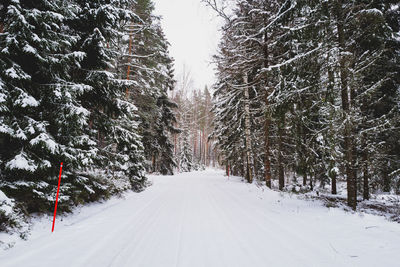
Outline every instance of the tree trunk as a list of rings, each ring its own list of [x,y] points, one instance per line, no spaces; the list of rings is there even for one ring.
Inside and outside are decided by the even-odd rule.
[[[154,153],[152,156],[152,172],[154,173],[156,170],[156,157]]]
[[[346,165],[347,191],[347,201],[349,206],[354,210],[356,210],[357,202],[357,193],[355,172],[354,163],[353,146],[351,138],[352,134],[352,126],[350,120],[350,106],[348,84],[348,72],[346,64],[346,60],[341,53],[339,57],[341,89],[342,106],[344,113],[345,126],[344,135],[344,145]],[[338,35],[339,49],[340,53],[345,52],[346,48],[345,47],[343,19],[342,17],[343,13],[342,6],[342,0],[337,1],[338,6],[337,13],[337,29]]]
[[[387,169],[386,170],[386,166],[385,165],[383,172],[382,170],[383,180],[383,191],[386,192],[390,192],[390,181]]]
[[[194,144],[193,155],[193,159],[195,160],[197,152],[197,130],[195,130],[194,133],[195,133],[194,136]]]
[[[304,172],[303,177],[303,186],[306,186],[307,184],[307,174],[308,173]]]
[[[264,177],[266,182],[266,186],[270,188],[272,187],[271,178],[271,174],[270,153],[270,149],[269,136],[271,120],[269,114],[268,110],[266,110],[265,113],[264,138],[264,148],[265,152],[264,161]],[[264,38],[264,68],[267,68],[269,65],[269,61],[268,38],[268,33],[269,32],[265,31]],[[266,81],[265,96],[264,102],[265,100],[265,108],[268,109],[269,105],[269,99],[268,101],[269,94],[268,81],[268,77],[266,77]]]
[[[285,185],[284,175],[283,158],[283,134],[284,120],[284,116],[281,116],[280,120],[278,123],[278,145],[279,149],[278,154],[278,170],[279,186],[279,190],[283,190],[283,189]]]
[[[250,112],[250,99],[249,94],[248,79],[247,72],[244,76],[244,84],[245,84],[244,88],[245,92],[244,91],[245,97],[245,125],[246,147],[246,176],[248,183],[252,183],[253,179],[253,175],[252,172],[253,168],[252,147],[251,133]]]
[[[177,155],[177,134],[174,134],[174,154],[176,158]]]
[[[334,195],[338,194],[337,193],[337,179],[336,175],[337,177],[336,173],[333,173],[331,177],[331,181],[332,185],[331,186],[331,193]]]
[[[200,130],[199,145],[199,162],[201,166],[202,163],[202,131]]]
[[[332,105],[333,107],[335,104],[335,92],[334,94],[335,77],[333,67],[329,64],[328,71],[328,81],[329,81],[327,89],[326,101]],[[334,195],[338,194],[337,193],[337,175],[335,167],[335,161],[331,159],[329,161],[329,176],[331,180],[331,193]],[[328,141],[327,145],[330,147],[329,152],[332,153],[335,151],[335,141],[333,137],[335,133],[334,132],[333,125],[334,124],[330,123],[329,128],[329,132],[327,133],[328,137]],[[329,52],[326,58],[327,62],[330,62]],[[332,121],[334,120],[333,115],[330,115],[330,120]],[[327,48],[331,51],[332,47],[330,44]],[[331,30],[328,30],[326,34],[331,34]],[[326,28],[330,28],[329,26]]]
[[[369,177],[368,164],[369,166],[368,160],[368,156],[366,151],[364,151],[363,158],[363,199],[365,200],[369,200],[370,196],[369,191]]]
[[[210,154],[209,147],[209,143],[207,139],[206,146],[206,166],[208,167],[210,163],[210,159],[209,154]]]
[[[204,127],[203,130],[203,163],[206,167],[207,163],[206,162],[206,158],[207,148],[206,150],[207,143],[205,131]]]
[[[264,176],[265,174],[266,187],[267,185],[270,189],[272,187],[271,178],[271,173],[270,154],[269,135],[270,123],[270,119],[266,119],[264,133],[264,144],[265,152],[264,165],[265,171]]]

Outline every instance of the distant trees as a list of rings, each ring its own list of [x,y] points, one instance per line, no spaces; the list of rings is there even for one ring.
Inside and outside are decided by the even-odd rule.
[[[195,90],[192,86],[192,82],[190,73],[184,70],[178,83],[175,89],[172,93],[172,98],[177,105],[176,109],[177,119],[175,126],[182,131],[179,133],[175,133],[173,137],[174,141],[174,148],[175,156],[178,167],[178,171],[185,172],[193,170],[199,170],[211,165],[215,166],[218,161],[214,139],[211,135],[214,119],[214,115],[211,111],[212,107],[212,97],[207,87],[202,90]]]
[[[343,176],[347,182],[348,205],[356,209],[358,192],[362,192],[364,199],[368,199],[371,190],[399,191],[400,154],[397,129],[400,121],[399,70],[399,23],[400,13],[397,1],[278,1],[255,0],[249,1],[235,0],[232,12],[226,12],[225,6],[214,0],[205,2],[226,19],[219,53],[215,59],[218,66],[218,80],[215,86],[215,126],[214,133],[225,164],[231,168],[234,174],[242,175],[251,183],[252,165],[254,176],[265,181],[267,186],[272,187],[271,179],[277,176],[280,190],[284,188],[290,171],[303,177],[303,184],[313,188],[316,182],[322,185],[331,184],[332,193],[337,194],[336,181]]]

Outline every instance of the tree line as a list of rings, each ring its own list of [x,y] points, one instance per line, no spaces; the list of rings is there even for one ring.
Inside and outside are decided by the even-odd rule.
[[[223,156],[223,163],[233,174],[245,177],[249,183],[254,179],[263,180],[269,188],[276,177],[279,190],[284,190],[289,175],[303,177],[302,184],[312,189],[316,185],[330,185],[332,194],[337,194],[337,180],[346,180],[348,205],[356,210],[358,196],[369,199],[371,192],[381,191],[399,193],[400,189],[400,14],[398,1],[386,0],[319,1],[309,0],[247,0],[217,1],[203,0],[208,5],[227,21],[222,29],[222,39],[215,60],[217,67],[217,80],[214,97],[215,127],[213,135]]]
[[[188,172],[198,170],[202,170],[213,165],[215,168],[218,164],[218,152],[215,143],[215,139],[209,138],[213,128],[214,115],[212,111],[213,102],[211,93],[207,87],[202,90],[196,89],[193,84],[194,82],[190,72],[184,67],[174,91],[171,92],[170,97],[177,105],[176,112],[176,122],[175,126],[182,132],[173,134],[174,152],[178,172]]]
[[[175,164],[170,134],[180,132],[174,125],[176,120],[174,112],[176,104],[169,100],[168,93],[175,85],[173,74],[173,60],[168,53],[168,43],[160,25],[160,18],[154,15],[154,6],[151,0],[102,0],[92,1],[70,0],[37,0],[33,1],[5,0],[0,3],[0,207],[0,230],[4,230],[7,225],[15,225],[18,215],[49,211],[54,207],[59,165],[64,163],[59,206],[61,210],[70,210],[74,205],[96,200],[129,189],[137,191],[143,190],[146,185],[145,171],[172,175]]]

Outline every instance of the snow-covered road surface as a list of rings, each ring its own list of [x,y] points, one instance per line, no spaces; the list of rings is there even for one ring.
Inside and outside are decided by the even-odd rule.
[[[167,267],[171,266],[190,267],[214,267],[316,266],[320,267],[327,266],[400,266],[400,225],[387,221],[381,217],[347,213],[339,209],[329,209],[316,202],[298,200],[295,196],[283,195],[276,192],[243,183],[237,178],[226,179],[221,171],[208,170],[203,172],[197,172],[165,177],[149,176],[154,184],[144,192],[126,194],[124,199],[115,198],[102,204],[97,204],[82,208],[79,213],[57,220],[54,234],[51,231],[51,217],[44,219],[37,223],[28,241],[18,242],[14,248],[0,252],[0,266],[38,266],[97,267],[106,266],[125,267]]]

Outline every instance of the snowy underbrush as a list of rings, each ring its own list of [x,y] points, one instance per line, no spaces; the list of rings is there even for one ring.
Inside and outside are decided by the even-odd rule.
[[[205,171],[207,169],[206,165],[198,163],[192,163],[192,165],[188,166],[180,166],[179,168],[175,168],[174,171],[174,173],[183,173],[197,171]]]
[[[18,235],[20,239],[25,239],[30,226],[27,222],[27,217],[23,213],[21,209],[16,205],[14,200],[9,198],[0,190],[0,233],[3,232],[4,234],[13,235],[13,234]],[[0,249],[7,249],[13,245],[0,239]]]
[[[371,195],[370,200],[363,200],[359,197],[358,200],[357,211],[359,212],[376,215],[382,216],[391,221],[400,223],[400,205],[399,196],[391,195],[383,200],[377,195]],[[347,211],[352,211],[347,205],[347,201],[346,196],[342,195],[324,194],[317,194],[314,192],[309,192],[311,193],[304,194],[302,198],[305,199],[322,201],[325,206],[328,207],[340,208]]]
[[[77,206],[81,206],[100,201],[107,200],[116,195],[119,196],[124,192],[131,190],[137,192],[144,190],[150,183],[142,180],[138,181],[130,179],[122,172],[112,172],[101,170],[93,170],[80,173],[71,174],[65,173],[62,178],[59,195],[57,214],[61,216],[73,212]],[[26,239],[29,234],[32,223],[32,218],[47,216],[51,217],[54,209],[56,194],[56,187],[49,187],[47,196],[31,187],[26,182],[26,186],[17,190],[24,190],[25,196],[18,201],[10,198],[6,195],[6,191],[0,191],[0,249],[6,249],[12,246],[15,242],[17,237],[21,239]],[[3,238],[10,239],[9,236],[13,236],[12,241],[4,242]],[[37,196],[31,194],[37,192]],[[12,188],[7,189],[12,190]]]
[[[318,182],[315,184],[313,189],[308,185],[304,186],[300,178],[292,181],[286,181],[287,184],[282,191],[291,195],[298,195],[300,199],[321,201],[326,207],[339,208],[351,212],[353,211],[348,207],[346,194],[347,192],[346,181],[338,179],[337,184],[337,195],[331,194],[331,187],[327,184],[322,184]],[[400,196],[393,194],[377,192],[370,195],[370,200],[364,200],[359,195],[358,200],[357,211],[364,213],[382,216],[391,221],[394,221],[400,223]],[[272,183],[273,188],[279,188],[278,180],[273,180]]]
[[[0,255],[6,250],[10,249],[17,245],[44,235],[48,235],[51,231],[52,222],[53,218],[53,214],[49,213],[34,213],[27,216],[21,217],[17,220],[18,225],[12,228],[10,227],[6,229],[8,230],[0,233]],[[63,228],[76,224],[108,209],[122,202],[127,198],[134,196],[128,193],[131,191],[125,191],[114,195],[106,199],[100,199],[97,201],[82,204],[71,207],[69,212],[57,212],[57,219],[55,225],[55,231],[59,231]]]

